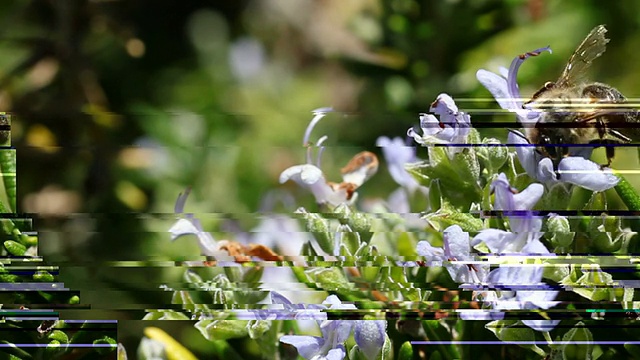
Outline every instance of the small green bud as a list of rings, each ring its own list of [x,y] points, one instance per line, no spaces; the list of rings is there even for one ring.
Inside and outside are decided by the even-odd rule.
[[[53,330],[47,337],[52,340],[56,340],[60,344],[67,344],[69,343],[69,339],[66,333],[60,330]]]
[[[507,146],[495,146],[501,144],[500,141],[494,138],[486,138],[483,140],[483,144],[491,145],[483,148],[486,148],[488,158],[487,158],[489,166],[494,173],[499,171],[499,169],[507,162],[509,152]]]
[[[348,281],[345,276],[341,269],[334,267],[329,268],[313,268],[305,271],[306,274],[311,278],[313,282],[320,284],[322,288],[329,291],[333,291],[352,288],[353,284]]]
[[[47,346],[45,350],[46,358],[53,358],[57,356],[59,354],[65,350],[61,347],[61,346],[60,342],[56,340],[52,340]]]
[[[340,203],[333,211],[333,215],[339,220],[341,224],[347,224],[348,220],[348,219],[351,215],[352,211],[349,206],[344,203]]]
[[[97,353],[101,355],[105,355],[110,353],[117,349],[117,343],[113,338],[106,336],[103,337],[103,338],[95,340],[93,343],[95,345],[101,345],[103,346],[99,346],[95,349]],[[105,345],[109,345],[110,346],[105,346]]]
[[[348,256],[353,256],[359,248],[361,244],[360,237],[358,233],[352,231],[348,225],[341,225],[338,230],[340,233],[338,238],[341,243],[345,246],[348,251]],[[333,252],[330,253],[333,254]]]
[[[463,213],[458,211],[450,205],[445,202],[440,209],[434,213],[428,214],[425,218],[436,230],[440,231],[452,225],[458,225],[466,232],[478,232],[484,229],[483,221],[468,213]]]
[[[411,360],[414,358],[413,354],[413,348],[412,344],[408,341],[407,342],[406,340],[400,348],[400,349],[398,353],[398,360]]]
[[[480,174],[480,168],[478,160],[475,149],[471,147],[465,148],[461,151],[455,154],[451,163],[453,168],[459,176],[462,181],[467,183],[471,183],[475,184],[479,180]]]
[[[362,241],[369,243],[373,235],[371,231],[371,222],[369,218],[366,214],[358,212],[353,212],[348,219],[348,225],[352,228],[354,232],[359,233]]]
[[[69,298],[68,303],[69,304],[78,304],[80,303],[80,299],[79,296],[75,295]]]
[[[128,356],[127,355],[126,350],[122,344],[118,343],[117,356],[117,360],[128,360]]]
[[[548,230],[552,235],[550,241],[554,246],[566,249],[572,244],[576,233],[570,231],[570,225],[568,220],[566,217],[553,214],[550,217],[547,223]]]
[[[334,239],[332,235],[329,231],[329,224],[327,220],[323,218],[319,215],[314,213],[309,213],[304,215],[307,221],[306,225],[308,231],[312,233],[317,242],[321,249],[327,253],[331,254],[333,253]]]
[[[565,345],[560,346],[564,353],[564,357],[567,359],[588,359],[592,358],[592,353],[594,349],[592,332],[587,328],[586,328],[582,322],[578,322],[575,327],[566,332],[562,340]],[[576,342],[580,344],[572,344]]]
[[[46,271],[38,271],[34,273],[33,278],[35,281],[44,282],[54,282],[54,280],[55,280],[53,275]]]
[[[246,326],[248,335],[251,339],[255,339],[259,338],[270,329],[271,325],[271,321],[261,320],[250,320]]]
[[[244,337],[248,335],[248,326],[249,321],[239,320],[199,320],[194,326],[206,339],[210,341]]]
[[[9,253],[14,256],[24,256],[24,255],[26,251],[27,250],[25,246],[17,242],[10,240],[4,242],[4,246]]]
[[[195,272],[191,270],[188,270],[184,272],[183,277],[186,282],[190,284],[201,284],[203,281],[201,277]]]

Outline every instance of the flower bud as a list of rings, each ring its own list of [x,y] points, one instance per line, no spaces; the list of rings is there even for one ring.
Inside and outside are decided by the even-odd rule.
[[[313,234],[317,242],[321,249],[327,253],[332,254],[334,246],[334,241],[333,237],[329,231],[329,225],[327,220],[323,218],[318,214],[313,213],[304,214],[306,221],[306,226],[308,231]]]
[[[554,214],[550,216],[549,220],[547,222],[547,227],[549,232],[552,233],[551,242],[554,246],[564,248],[568,248],[572,244],[574,239],[575,233],[570,231],[570,226],[569,222],[567,218],[563,216],[559,216]]]
[[[488,167],[493,173],[498,172],[500,168],[504,165],[508,158],[508,148],[505,146],[494,146],[500,144],[500,141],[494,138],[485,138],[482,143],[489,146],[481,147],[486,153],[486,159]]]

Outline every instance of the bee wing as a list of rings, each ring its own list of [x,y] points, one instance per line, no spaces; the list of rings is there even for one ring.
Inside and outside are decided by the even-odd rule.
[[[606,49],[606,44],[610,41],[605,36],[607,30],[604,25],[599,25],[592,30],[578,47],[569,60],[561,76],[555,85],[558,87],[564,87],[574,85],[582,77],[584,73],[595,59],[604,53]]]

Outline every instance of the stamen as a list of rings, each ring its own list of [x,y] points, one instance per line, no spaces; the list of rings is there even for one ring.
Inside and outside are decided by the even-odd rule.
[[[310,122],[307,128],[306,129],[303,139],[303,146],[307,146],[309,144],[309,140],[312,130],[321,119],[326,116],[326,114],[333,111],[333,109],[329,107],[324,107],[326,108],[321,108],[313,110],[314,117]]]
[[[528,58],[532,56],[536,56],[540,55],[543,51],[548,51],[552,53],[550,46],[547,46],[518,56],[513,60],[510,66],[508,73],[508,85],[509,95],[514,99],[519,99],[520,95],[516,79],[518,70],[522,63]]]
[[[319,147],[317,155],[316,163],[316,167],[321,168],[321,158],[325,148],[325,147],[321,145],[328,139],[328,136],[327,135],[323,135],[318,141],[317,146]]]

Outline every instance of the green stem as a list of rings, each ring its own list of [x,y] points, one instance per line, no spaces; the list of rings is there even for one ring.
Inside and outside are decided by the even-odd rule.
[[[636,191],[622,175],[616,174],[620,180],[619,181],[615,188],[616,192],[630,211],[640,211],[640,197]],[[638,240],[638,234],[631,239],[629,246],[629,253],[635,253],[639,251],[640,243]],[[632,231],[640,233],[640,220],[633,218],[635,219],[629,221]]]
[[[618,184],[615,188],[616,192],[623,201],[630,211],[640,211],[640,197],[635,190],[623,176],[619,174],[616,174],[620,180]]]
[[[435,327],[439,326],[438,320],[423,320],[423,328],[428,339],[434,341],[443,341],[438,335]],[[436,346],[444,359],[456,359],[460,357],[456,349],[451,345],[447,346],[441,343]]]
[[[10,213],[12,209],[15,213],[16,207],[16,155],[15,150],[12,149],[8,150],[4,150],[0,151],[0,169],[2,173],[2,179],[4,184],[8,199],[10,208],[9,211]]]

